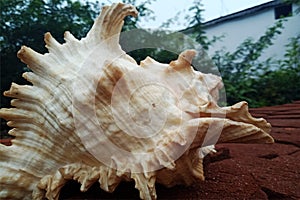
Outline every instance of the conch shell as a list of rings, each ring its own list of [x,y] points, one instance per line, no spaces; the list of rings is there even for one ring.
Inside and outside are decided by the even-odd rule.
[[[5,92],[5,96],[14,98],[11,102],[12,108],[0,110],[0,117],[6,119],[13,129],[8,132],[14,137],[12,146],[0,145],[0,199],[58,199],[62,186],[71,179],[81,183],[80,191],[85,191],[98,180],[103,191],[113,192],[121,181],[134,181],[142,199],[156,199],[155,182],[170,187],[179,184],[189,185],[204,179],[202,159],[209,152],[214,151],[214,144],[227,142],[256,143],[272,143],[273,139],[269,134],[271,126],[263,119],[256,119],[249,114],[247,102],[241,102],[229,107],[219,107],[217,103],[219,91],[223,85],[220,77],[210,74],[206,74],[193,70],[191,63],[197,51],[187,50],[180,54],[178,59],[168,64],[162,64],[148,57],[138,65],[135,60],[125,53],[119,45],[119,38],[125,15],[137,15],[136,9],[129,5],[119,3],[103,7],[102,12],[85,38],[78,40],[67,31],[64,36],[66,42],[60,45],[49,33],[45,33],[45,40],[49,53],[42,55],[23,45],[17,56],[33,71],[24,73],[23,77],[33,85],[19,85],[12,83],[10,90]]]

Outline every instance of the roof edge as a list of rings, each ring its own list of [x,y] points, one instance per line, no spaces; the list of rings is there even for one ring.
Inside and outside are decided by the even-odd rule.
[[[247,8],[243,10],[233,13],[223,16],[207,21],[202,24],[204,28],[206,28],[213,25],[218,24],[222,22],[231,20],[249,15],[253,13],[258,12],[265,10],[269,8],[275,7],[282,4],[286,4],[280,0],[275,0],[273,1],[267,2],[253,7]],[[181,32],[189,33],[193,30],[196,25],[192,26],[180,31]]]

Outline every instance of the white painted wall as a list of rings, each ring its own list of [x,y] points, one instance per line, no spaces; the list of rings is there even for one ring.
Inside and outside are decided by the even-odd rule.
[[[208,52],[211,57],[214,53],[214,52],[223,48],[231,52],[233,52],[239,44],[241,44],[245,39],[250,37],[256,40],[263,35],[267,28],[272,26],[275,22],[274,12],[274,8],[270,8],[241,18],[230,20],[216,24],[206,28],[205,30],[208,37],[212,39],[212,36],[219,36],[223,35],[225,36],[222,40],[215,43]],[[296,7],[297,6],[293,5],[293,16],[286,18],[288,21],[284,22],[284,29],[280,35],[276,37],[274,41],[274,45],[267,49],[262,56],[263,61],[264,60],[270,57],[282,58],[284,54],[285,49],[285,45],[289,42],[288,39],[297,35],[300,34],[300,13],[298,14],[295,13]]]

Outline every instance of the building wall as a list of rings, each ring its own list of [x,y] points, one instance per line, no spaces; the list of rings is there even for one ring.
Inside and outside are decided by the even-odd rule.
[[[219,41],[214,44],[208,52],[210,56],[214,54],[214,52],[223,48],[231,52],[233,52],[237,47],[240,44],[246,39],[250,37],[256,40],[263,35],[267,28],[272,26],[276,22],[274,14],[274,8],[268,8],[268,9],[254,13],[253,14],[226,21],[206,27],[205,31],[208,37],[212,39],[212,36],[219,36],[223,35],[222,41]],[[270,57],[282,58],[284,54],[285,46],[289,41],[288,39],[297,35],[300,34],[300,14],[295,14],[296,7],[297,6],[293,5],[293,16],[285,18],[288,20],[284,24],[284,29],[280,35],[275,38],[274,44],[265,51],[261,59],[266,59]]]

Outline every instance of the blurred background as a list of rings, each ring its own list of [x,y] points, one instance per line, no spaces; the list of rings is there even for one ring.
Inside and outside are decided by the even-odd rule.
[[[183,33],[201,45],[212,61],[200,63],[201,67],[193,66],[201,71],[208,72],[212,64],[219,71],[225,85],[226,101],[219,103],[231,105],[243,100],[248,101],[250,107],[258,107],[283,104],[300,99],[300,0],[276,0],[272,1],[254,0],[243,1],[223,0],[216,1],[202,0],[187,1],[173,0],[125,0],[121,2],[135,5],[139,13],[138,18],[126,17],[123,30],[144,29],[145,33],[154,35],[158,37],[169,35],[167,42],[172,43],[176,47],[182,45],[176,37],[172,38],[172,33],[177,32]],[[68,30],[77,38],[84,37],[98,15],[102,7],[118,1],[107,0],[103,1],[88,0],[0,0],[1,23],[0,34],[1,94],[10,88],[11,82],[22,84],[29,84],[22,77],[22,73],[29,70],[15,55],[22,45],[27,45],[39,53],[47,53],[43,39],[45,33],[50,32],[59,42],[63,43],[63,33]],[[178,56],[173,52],[169,52],[162,49],[142,49],[128,53],[138,61],[150,56],[161,62],[169,62]],[[0,138],[7,137],[8,128],[5,121],[1,119],[1,133]],[[10,99],[1,95],[1,108],[10,106]],[[143,41],[137,38],[137,42]]]

